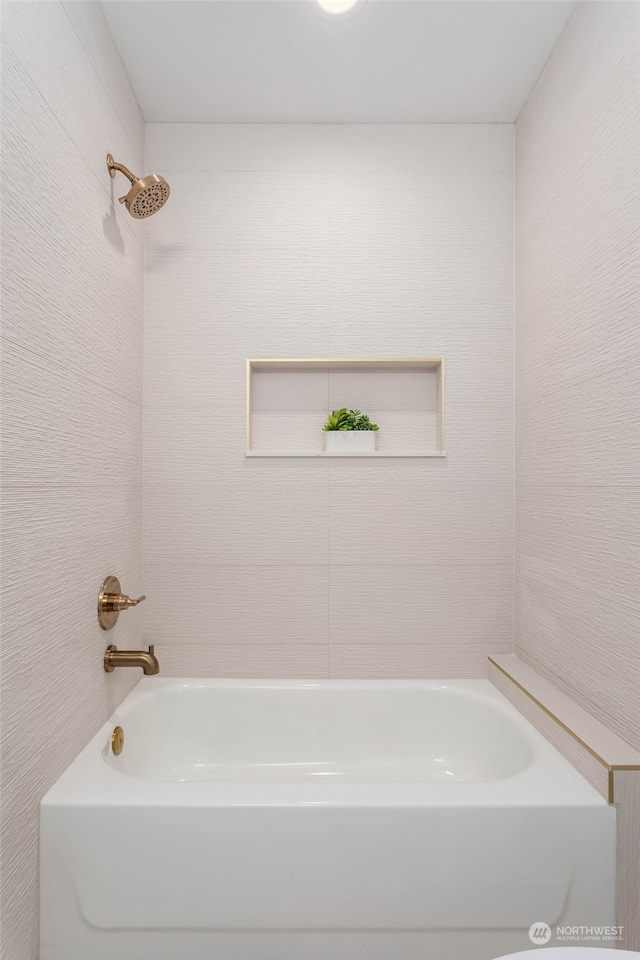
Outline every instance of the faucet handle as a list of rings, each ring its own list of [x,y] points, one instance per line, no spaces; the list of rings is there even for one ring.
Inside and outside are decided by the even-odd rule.
[[[136,599],[124,595],[120,595],[116,598],[119,605],[119,609],[127,609],[132,606],[136,606],[147,598],[143,595]]]
[[[103,599],[103,604],[110,610],[118,612],[137,605],[147,598],[143,595],[136,599],[120,593],[115,593],[113,594],[106,594]]]
[[[137,598],[132,598],[122,593],[120,582],[117,577],[107,577],[101,587],[98,602],[98,618],[101,627],[106,630],[111,629],[115,624],[121,611],[137,605],[146,599],[145,594]]]

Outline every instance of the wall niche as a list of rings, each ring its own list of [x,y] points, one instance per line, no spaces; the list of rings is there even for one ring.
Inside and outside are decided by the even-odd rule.
[[[443,358],[408,358],[401,359],[247,359],[247,432],[246,453],[248,457],[445,457],[445,385],[444,362]],[[364,452],[325,451],[323,426],[329,412],[342,407],[362,410],[381,428],[376,434],[376,450]]]

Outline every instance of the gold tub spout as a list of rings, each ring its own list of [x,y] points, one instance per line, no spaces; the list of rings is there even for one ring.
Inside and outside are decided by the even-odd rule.
[[[109,645],[105,651],[104,660],[104,671],[110,673],[114,671],[116,667],[141,667],[143,671],[144,675],[157,675],[160,671],[159,663],[154,653],[154,645],[149,645],[148,651],[121,651],[114,645]]]

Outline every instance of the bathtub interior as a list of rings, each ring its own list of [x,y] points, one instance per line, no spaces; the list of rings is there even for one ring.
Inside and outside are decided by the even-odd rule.
[[[106,762],[126,775],[148,780],[171,781],[250,781],[471,782],[500,780],[518,774],[532,762],[536,744],[500,703],[453,684],[393,685],[342,685],[338,683],[304,682],[282,684],[262,682],[216,684],[192,682],[171,684],[136,698],[118,715],[125,732],[125,746],[119,757],[105,749]]]

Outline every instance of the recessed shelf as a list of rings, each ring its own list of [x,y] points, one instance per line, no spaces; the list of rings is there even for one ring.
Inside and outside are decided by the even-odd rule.
[[[304,457],[327,458],[396,458],[445,457],[447,451],[386,451],[364,452],[339,452],[319,450],[312,451],[300,450],[281,451],[277,450],[246,450],[246,456],[255,458],[274,457]]]
[[[247,364],[247,457],[403,458],[441,458],[446,456],[444,441],[444,362],[442,358],[282,359],[248,359]],[[322,427],[329,412],[340,407],[357,408],[368,414],[380,428],[376,435],[376,452],[325,452]]]

